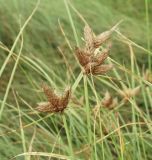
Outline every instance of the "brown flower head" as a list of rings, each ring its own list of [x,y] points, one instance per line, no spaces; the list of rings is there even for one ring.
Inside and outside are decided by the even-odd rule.
[[[152,83],[152,72],[151,71],[147,69],[143,74],[143,78],[147,81],[151,83]]]
[[[94,75],[98,75],[103,74],[112,69],[114,67],[110,64],[111,65],[103,65],[104,61],[106,60],[109,55],[110,47],[111,49],[111,44],[107,46],[108,47],[102,50],[101,52],[100,47],[100,46],[107,41],[110,37],[113,31],[116,27],[117,25],[115,26],[111,29],[96,36],[93,32],[91,28],[87,25],[84,28],[84,34],[85,46],[84,48],[80,48],[76,47],[75,52],[77,58],[81,66],[83,67],[85,75],[86,74],[88,74],[92,73]]]
[[[64,94],[62,95],[57,95],[54,90],[47,86],[48,85],[43,84],[42,86],[44,93],[46,96],[48,100],[48,102],[43,102],[39,103],[37,108],[35,109],[41,112],[48,112],[52,113],[59,112],[63,112],[66,107],[67,107],[70,97],[71,93],[71,89],[70,88],[65,90]]]
[[[141,87],[139,86],[136,87],[132,89],[133,88],[126,88],[123,90],[118,90],[118,94],[119,93],[121,97],[123,97],[124,100],[127,101],[131,98],[139,94],[141,89]]]
[[[105,93],[103,100],[101,101],[103,102],[101,102],[104,107],[108,109],[112,109],[118,105],[118,99],[117,98],[113,98],[108,91]]]

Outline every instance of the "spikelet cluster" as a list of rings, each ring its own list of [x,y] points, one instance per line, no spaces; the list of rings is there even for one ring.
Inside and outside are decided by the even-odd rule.
[[[45,84],[43,84],[42,87],[45,95],[46,95],[48,102],[43,102],[39,103],[37,108],[35,109],[41,112],[47,112],[52,113],[59,112],[63,112],[66,107],[67,107],[70,97],[71,93],[71,89],[69,88],[66,90],[65,91],[62,95],[58,95],[54,92],[56,91],[52,89]]]
[[[127,101],[131,98],[139,94],[141,89],[141,88],[142,87],[138,86],[134,88],[126,88],[122,90],[118,90],[118,92],[122,98],[126,101]]]
[[[90,75],[88,74],[99,75],[104,74],[113,68],[113,64],[104,64],[105,61],[109,55],[109,52],[111,48],[111,43],[107,43],[106,47],[105,48],[101,50],[101,45],[102,45],[107,42],[107,41],[111,36],[112,33],[118,25],[119,24],[117,24],[109,30],[102,33],[98,35],[95,35],[89,25],[84,26],[84,36],[85,46],[82,48],[76,47],[75,52],[75,54],[79,62],[83,69],[84,73],[85,74]],[[39,103],[37,108],[35,109],[41,112],[46,112],[55,113],[64,111],[64,110],[67,106],[68,105],[71,93],[71,89],[70,88],[66,90],[65,91],[62,95],[58,95],[55,91],[47,86],[48,85],[43,84],[42,87],[43,91],[46,96],[48,101]],[[107,92],[102,103],[105,107],[113,108],[115,104],[116,106],[116,101],[115,99],[113,100]]]
[[[98,75],[103,74],[107,72],[113,68],[113,65],[111,64],[103,64],[109,55],[110,47],[111,49],[111,44],[107,44],[109,45],[104,49],[101,52],[100,47],[100,46],[107,41],[110,37],[113,31],[116,27],[115,25],[112,29],[111,29],[100,34],[96,36],[95,35],[89,25],[86,25],[84,28],[84,34],[85,46],[82,48],[80,48],[76,47],[75,52],[77,58],[81,66],[83,67],[84,71],[85,74],[89,74]]]

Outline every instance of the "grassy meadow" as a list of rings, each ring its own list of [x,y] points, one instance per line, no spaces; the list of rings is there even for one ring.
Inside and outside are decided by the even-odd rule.
[[[63,159],[70,160],[152,160],[152,53],[152,0],[57,0],[0,0],[0,160],[61,160]],[[114,68],[102,75],[89,75],[83,74],[83,70],[76,57],[75,47],[84,47],[84,27],[86,23],[92,28],[93,32],[97,35],[110,29],[119,22],[120,23],[110,36],[110,40],[112,44],[108,58],[105,60],[105,64],[113,64]],[[71,86],[71,97],[67,107],[62,113],[42,113],[35,110],[39,102],[47,101],[46,97],[42,89],[42,83],[45,83],[56,90],[61,94],[67,86]],[[104,45],[99,49],[104,49]]]

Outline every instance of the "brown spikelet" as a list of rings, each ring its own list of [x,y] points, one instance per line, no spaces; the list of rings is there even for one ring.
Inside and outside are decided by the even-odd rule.
[[[86,49],[91,51],[91,54],[94,50],[94,34],[92,30],[89,26],[90,25],[85,25],[84,30],[84,38],[86,45]]]
[[[123,90],[118,90],[118,94],[119,93],[121,97],[123,97],[125,101],[126,101],[131,98],[139,94],[140,92],[141,87],[139,86],[135,87],[137,88],[130,89],[132,88],[127,88]]]
[[[93,71],[97,65],[97,63],[95,62],[91,62],[87,64],[84,68],[84,73],[87,74],[93,73]]]
[[[67,105],[69,101],[69,99],[71,95],[71,89],[67,89],[67,91],[66,89],[64,93],[60,98],[59,103],[59,107],[58,108],[62,109],[63,108],[64,109]]]
[[[115,108],[118,104],[118,98],[116,98],[118,97],[114,98],[112,104],[111,103],[110,108]]]
[[[116,98],[113,99],[109,92],[107,91],[105,94],[105,95],[101,103],[102,103],[102,104],[105,108],[112,109],[118,105],[118,99]]]
[[[46,95],[46,96],[48,100],[48,102],[39,103],[37,108],[35,109],[41,112],[51,112],[49,113],[61,112],[67,107],[70,97],[71,93],[71,89],[70,88],[64,91],[66,92],[62,93],[64,94],[60,96],[55,93],[54,90],[50,89],[47,85],[43,85],[42,87],[45,95]]]
[[[97,36],[96,37],[94,41],[94,47],[97,48],[99,47],[110,38],[112,31],[111,33],[111,29],[110,31],[106,31],[102,33]]]
[[[146,70],[143,74],[143,78],[147,81],[151,83],[152,83],[152,72],[148,70]]]
[[[44,93],[46,96],[48,100],[53,106],[58,104],[55,103],[59,103],[56,101],[58,101],[58,97],[55,92],[56,91],[45,84],[42,84],[42,88]]]
[[[98,65],[100,65],[106,60],[109,55],[109,52],[110,48],[107,48],[103,50],[102,53],[96,56],[94,61],[98,63]]]
[[[104,74],[113,68],[113,66],[114,65],[110,64],[105,65],[107,64],[99,66],[94,67],[93,71],[92,69],[92,74],[95,75],[99,75]]]
[[[108,40],[111,36],[111,35],[113,32],[118,26],[121,22],[119,22],[109,30],[102,33],[96,36],[94,40],[94,47],[97,48],[99,47]]]
[[[76,47],[75,51],[77,59],[78,59],[80,64],[83,66],[87,65],[90,61],[90,55],[85,52],[85,51],[77,47]]]
[[[108,91],[105,93],[105,95],[102,101],[103,106],[104,106],[108,107],[112,102],[112,97]]]
[[[38,103],[38,105],[36,109],[37,110],[41,112],[50,112],[50,108],[51,108],[51,112],[53,112],[53,106],[48,102],[40,102],[42,103]]]

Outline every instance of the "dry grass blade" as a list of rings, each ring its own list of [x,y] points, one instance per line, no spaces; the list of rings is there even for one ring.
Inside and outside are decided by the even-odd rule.
[[[69,160],[71,158],[65,155],[57,154],[53,153],[41,152],[24,152],[26,153],[22,153],[17,155],[10,159],[12,160],[18,158],[16,157],[29,156],[33,156],[31,155],[35,156],[50,157],[54,159],[55,159]]]

